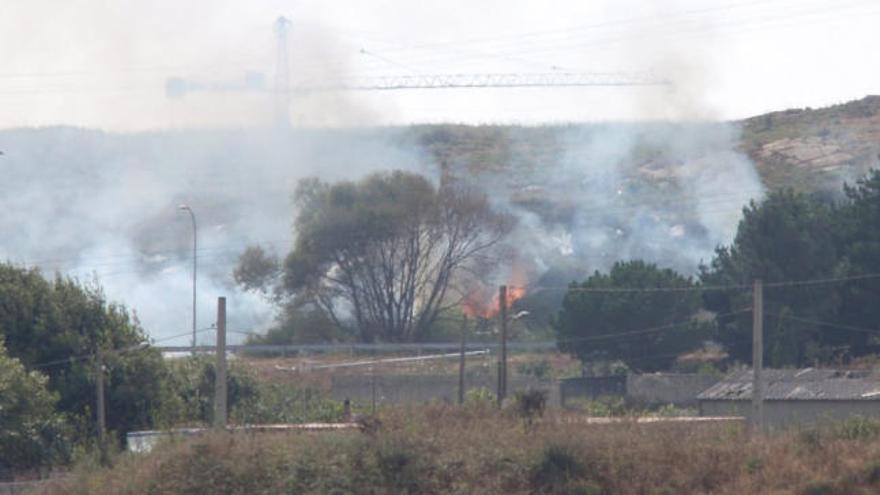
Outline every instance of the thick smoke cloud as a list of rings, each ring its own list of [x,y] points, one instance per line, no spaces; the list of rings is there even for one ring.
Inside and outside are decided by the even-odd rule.
[[[192,232],[188,215],[176,209],[181,202],[191,205],[199,223],[199,328],[209,327],[214,321],[216,296],[227,295],[231,331],[262,331],[271,324],[276,309],[258,296],[238,290],[230,276],[243,247],[256,243],[284,255],[293,242],[291,194],[298,178],[315,175],[327,181],[355,179],[373,171],[408,169],[435,179],[441,167],[434,152],[416,137],[419,131],[403,128],[297,130],[283,131],[264,129],[113,134],[70,128],[0,131],[5,194],[0,199],[3,212],[0,257],[87,279],[97,277],[110,299],[121,301],[136,310],[153,339],[185,334],[190,330]],[[512,263],[499,267],[497,281],[538,286],[559,286],[596,270],[606,270],[614,261],[639,258],[693,274],[700,261],[709,261],[714,247],[731,241],[744,204],[763,192],[750,160],[736,150],[739,133],[730,123],[571,125],[547,129],[507,128],[483,144],[510,148],[498,166],[481,168],[481,163],[447,163],[453,173],[484,188],[497,204],[520,220],[509,244],[517,249]],[[532,155],[526,152],[535,145],[545,151]],[[172,342],[186,344],[188,336]]]
[[[205,329],[215,322],[216,296],[227,295],[229,328],[238,332],[264,329],[272,320],[274,309],[258,296],[237,290],[230,275],[239,254],[247,244],[258,243],[283,255],[291,246],[293,214],[290,197],[297,179],[313,175],[329,181],[358,177],[376,170],[407,169],[430,173],[418,151],[395,145],[398,131],[293,131],[287,134],[265,129],[114,134],[71,128],[49,128],[1,131],[3,183],[0,257],[17,263],[40,266],[48,275],[56,271],[89,280],[96,276],[110,300],[121,301],[136,311],[153,339],[183,334],[191,330],[192,229],[189,216],[176,208],[181,203],[189,204],[197,215],[199,243],[198,326]],[[201,337],[209,342],[213,333],[204,332]],[[187,344],[188,336],[170,342]]]
[[[499,178],[490,176],[478,178],[489,188],[496,188],[493,194],[500,206],[516,213],[521,220],[511,244],[517,246],[520,261],[536,286],[565,284],[597,270],[605,271],[617,260],[642,259],[689,274],[695,274],[699,264],[710,260],[716,247],[732,241],[744,204],[763,195],[763,187],[751,161],[736,149],[740,137],[734,124],[694,123],[687,124],[653,123],[576,126],[556,129],[555,157],[514,170],[498,189]],[[506,195],[501,189],[513,189]]]

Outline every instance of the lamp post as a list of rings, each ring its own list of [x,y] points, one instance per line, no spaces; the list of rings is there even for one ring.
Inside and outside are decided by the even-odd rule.
[[[195,356],[197,327],[196,305],[197,287],[197,228],[196,219],[193,211],[189,205],[185,204],[181,204],[179,207],[180,210],[184,210],[189,212],[192,221],[193,235],[193,270],[192,293],[192,352]]]

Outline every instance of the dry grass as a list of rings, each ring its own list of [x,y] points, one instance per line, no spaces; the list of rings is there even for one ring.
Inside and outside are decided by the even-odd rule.
[[[713,425],[634,425],[592,426],[569,423],[553,417],[545,418],[537,429],[529,433],[516,418],[481,407],[458,409],[435,404],[418,408],[387,410],[381,415],[382,427],[375,436],[353,432],[264,435],[220,435],[169,443],[146,457],[121,456],[112,470],[81,469],[65,482],[46,487],[41,494],[162,494],[359,493],[380,494],[403,493],[519,494],[534,493],[626,494],[856,494],[880,493],[880,428],[863,426],[781,434],[750,440],[738,427]]]

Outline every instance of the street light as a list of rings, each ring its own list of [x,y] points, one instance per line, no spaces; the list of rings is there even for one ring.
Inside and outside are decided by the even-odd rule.
[[[197,321],[196,313],[197,279],[197,228],[196,219],[193,211],[189,205],[185,204],[180,204],[178,209],[188,211],[191,217],[193,230],[193,262],[192,303],[192,352],[195,356],[196,345]]]

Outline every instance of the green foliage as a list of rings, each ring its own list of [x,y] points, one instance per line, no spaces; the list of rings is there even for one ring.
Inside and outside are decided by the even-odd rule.
[[[747,285],[757,278],[766,282],[828,278],[838,275],[840,241],[836,227],[835,210],[827,204],[804,194],[786,190],[773,192],[761,204],[753,203],[745,209],[733,245],[718,249],[710,267],[702,267],[701,280],[707,285]],[[767,317],[764,336],[765,362],[774,367],[800,365],[822,357],[819,349],[844,342],[863,346],[865,335],[837,332],[835,338],[817,326],[791,320],[790,315],[804,319],[823,320],[832,319],[838,303],[835,291],[825,287],[804,287],[796,289],[765,291],[764,306]],[[720,317],[719,338],[734,360],[747,361],[751,355],[751,314]],[[705,294],[707,308],[722,314],[752,306],[749,292],[713,291]]]
[[[576,400],[567,401],[567,405],[586,416],[595,417],[614,417],[627,416],[633,412],[627,407],[623,397],[600,397],[594,400]]]
[[[19,359],[27,367],[51,363],[42,369],[48,376],[48,388],[58,394],[57,408],[68,415],[81,434],[94,434],[94,361],[86,358],[99,350],[112,351],[134,348],[147,340],[136,318],[124,307],[108,302],[97,283],[82,283],[74,279],[58,276],[52,281],[46,280],[38,270],[22,268],[3,263],[0,267],[0,333],[5,339],[9,354]],[[150,348],[129,352],[106,352],[107,425],[109,429],[122,433],[155,425],[158,419],[155,415],[163,399],[164,364],[158,352]]]
[[[880,436],[880,419],[860,416],[853,416],[840,423],[834,430],[834,435],[838,438],[849,440],[872,440]]]
[[[495,394],[485,387],[478,388],[472,388],[467,390],[465,394],[465,404],[470,407],[479,408],[489,408],[494,407],[495,399],[496,401]]]
[[[67,460],[70,454],[69,431],[61,415],[55,412],[55,405],[59,396],[47,389],[47,377],[36,371],[27,371],[18,359],[8,356],[2,340],[0,338],[0,477],[5,471],[14,470],[34,469]]]
[[[693,281],[672,271],[639,261],[615,263],[608,275],[597,272],[581,284],[572,284],[566,294],[555,326],[560,350],[575,355],[583,362],[620,360],[633,370],[652,371],[668,368],[679,354],[699,348],[712,334],[712,324],[692,320],[701,308],[700,294],[694,291],[613,292],[619,288],[653,288],[686,289],[695,288]],[[669,326],[662,331],[640,332],[645,329]],[[591,289],[612,289],[607,292],[591,292]]]
[[[341,402],[328,399],[320,391],[310,388],[301,388],[294,385],[263,382],[257,379],[249,368],[234,361],[229,361],[227,371],[229,420],[241,424],[275,423],[326,422],[342,421],[343,407]],[[215,388],[215,360],[213,356],[200,355],[195,357],[189,356],[170,363],[170,374],[167,387],[170,394],[160,412],[161,417],[166,420],[163,425],[171,426],[212,424],[213,418],[213,404]]]
[[[213,403],[215,388],[215,360],[213,356],[205,355],[198,355],[180,359],[171,363],[172,371],[170,377],[172,381],[171,388],[176,396],[173,410],[166,413],[167,417],[176,417],[178,421],[201,424],[211,424],[213,420]],[[241,408],[247,411],[251,404],[259,399],[258,382],[245,368],[234,362],[229,363],[227,371],[227,400],[230,420],[237,421]]]
[[[271,423],[339,422],[344,420],[343,402],[328,399],[322,391],[311,388],[300,388],[290,384],[258,383],[256,393],[248,400],[243,401],[236,405],[232,415],[238,422],[250,424]]]
[[[546,359],[542,359],[537,361],[531,361],[521,362],[516,365],[517,372],[523,375],[529,375],[541,379],[549,378],[553,371],[551,363]]]

